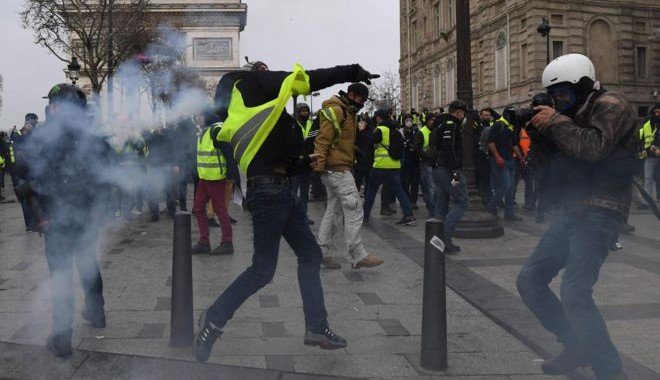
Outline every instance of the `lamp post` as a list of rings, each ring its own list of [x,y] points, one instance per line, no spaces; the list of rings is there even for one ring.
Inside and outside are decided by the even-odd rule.
[[[313,103],[314,97],[316,97],[320,95],[320,92],[313,92],[312,94],[311,92],[310,105],[310,113],[313,114]]]
[[[504,235],[503,228],[496,217],[486,211],[479,195],[475,172],[475,154],[473,144],[479,118],[477,111],[473,109],[473,102],[471,58],[470,13],[470,0],[456,0],[456,40],[457,62],[457,98],[467,104],[470,111],[466,116],[468,120],[463,129],[464,172],[467,178],[467,185],[469,200],[468,208],[462,219],[458,222],[454,236],[458,238],[492,238]]]
[[[67,66],[69,79],[71,80],[73,85],[75,85],[77,80],[79,79],[79,74],[81,67],[79,63],[78,62],[77,57],[73,56],[71,61]]]
[[[537,28],[537,32],[542,35],[541,36],[546,38],[546,58],[547,64],[550,63],[550,31],[552,28],[547,19],[543,18],[541,23]]]

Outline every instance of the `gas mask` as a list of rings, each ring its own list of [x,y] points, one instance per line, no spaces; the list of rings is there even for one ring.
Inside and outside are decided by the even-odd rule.
[[[405,121],[405,126],[408,128],[412,128],[413,124],[412,120],[409,119]]]
[[[358,103],[351,99],[347,97],[348,100],[353,112],[357,114],[364,106],[364,104],[362,104]]]
[[[554,100],[555,109],[559,112],[563,114],[571,114],[576,107],[577,103],[577,95],[576,90],[572,84],[566,83],[563,83],[552,86],[548,89],[548,95]]]

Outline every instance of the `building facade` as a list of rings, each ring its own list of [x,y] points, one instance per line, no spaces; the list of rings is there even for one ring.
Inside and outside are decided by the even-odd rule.
[[[499,109],[509,104],[525,105],[534,94],[543,90],[540,80],[549,53],[550,59],[569,53],[580,53],[589,56],[595,64],[597,77],[608,90],[624,93],[641,116],[647,113],[650,105],[660,100],[660,0],[629,0],[625,2],[610,0],[472,0],[470,5],[472,78],[475,109],[488,106]],[[456,0],[400,0],[401,55],[400,60],[401,95],[403,108],[438,110],[456,98],[456,35],[455,22]],[[549,42],[536,31],[544,18],[552,25]]]
[[[240,0],[150,0],[147,10],[148,25],[166,29],[173,29],[185,39],[184,67],[193,70],[204,83],[209,94],[213,93],[220,78],[227,72],[240,69],[241,65],[240,50],[240,34],[246,26],[247,14],[247,5]],[[120,113],[146,107],[146,101],[141,95],[135,99],[132,83],[123,85],[121,79],[118,75],[113,82],[113,112]],[[92,87],[88,78],[83,75],[77,83],[91,98]],[[108,82],[106,82],[100,94],[99,105],[103,110],[107,107]]]

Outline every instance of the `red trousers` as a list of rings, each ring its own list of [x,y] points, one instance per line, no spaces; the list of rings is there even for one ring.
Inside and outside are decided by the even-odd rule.
[[[206,205],[210,198],[213,209],[219,220],[222,233],[222,242],[232,242],[232,229],[230,221],[225,197],[228,190],[227,181],[225,180],[212,181],[200,179],[196,190],[193,209],[192,210],[196,217],[198,226],[200,233],[199,243],[207,245],[210,244],[208,218],[205,209]]]

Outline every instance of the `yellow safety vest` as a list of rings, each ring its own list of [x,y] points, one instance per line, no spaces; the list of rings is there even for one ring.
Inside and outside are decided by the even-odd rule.
[[[236,86],[240,81],[234,85],[226,119],[220,132],[217,137],[218,141],[231,142],[235,158],[243,172],[247,172],[249,166],[280,117],[292,95],[305,95],[310,93],[309,77],[300,64],[295,64],[292,73],[285,78],[282,84],[277,98],[264,104],[253,107],[246,107],[242,95]]]
[[[423,136],[423,148],[426,149],[429,145],[429,143],[431,131],[427,126],[425,126],[420,129],[420,131]]]
[[[653,143],[657,129],[653,127],[649,119],[642,127],[639,131],[639,138],[643,141],[644,145],[644,149],[649,149]]]
[[[380,169],[401,169],[401,164],[400,160],[396,160],[391,158],[387,150],[389,147],[390,133],[400,133],[397,131],[393,131],[389,128],[384,126],[378,126],[377,128],[379,129],[382,135],[382,141],[377,146],[374,153],[374,162],[373,167]]]
[[[219,124],[216,123],[204,130],[198,139],[197,148],[197,167],[198,175],[200,179],[212,181],[226,178],[227,166],[224,156],[215,148],[211,135],[211,130],[215,128],[219,128]]]
[[[508,122],[504,117],[501,117],[496,121],[501,122],[511,131],[515,130],[514,129],[513,125]]]
[[[299,125],[301,129],[303,134],[303,138],[306,139],[308,138],[312,127],[312,121],[308,119],[305,125],[300,124],[300,122],[296,121],[298,125]]]
[[[9,146],[10,159],[10,163],[13,164],[16,162],[14,150],[13,143],[13,141]]]
[[[3,157],[1,155],[0,158],[0,168],[4,168],[4,164],[5,162]]]

